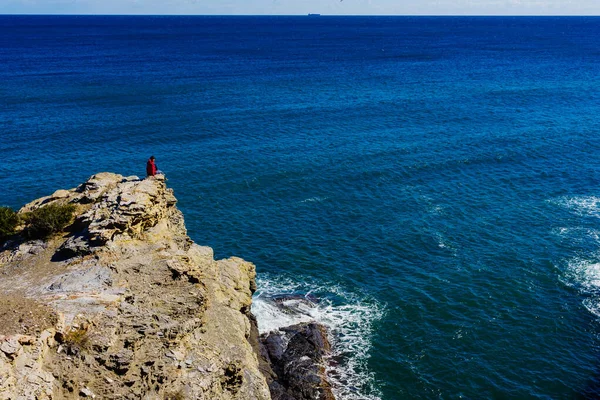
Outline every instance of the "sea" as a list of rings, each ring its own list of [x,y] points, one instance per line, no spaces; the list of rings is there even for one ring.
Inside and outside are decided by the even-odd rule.
[[[333,350],[325,365],[338,400],[453,399],[591,399],[600,397],[600,17],[84,16],[0,16],[0,21],[0,204],[17,209],[33,199],[76,186],[100,171],[144,177],[146,160],[153,155],[174,191],[193,241],[213,248],[217,258],[241,257],[257,265],[258,286],[253,307],[262,333],[296,321],[317,321],[329,327]],[[295,313],[283,313],[271,300],[282,295],[301,300]]]

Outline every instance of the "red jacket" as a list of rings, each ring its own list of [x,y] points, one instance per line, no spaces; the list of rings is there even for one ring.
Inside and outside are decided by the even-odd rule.
[[[157,171],[157,168],[153,159],[149,159],[147,162],[146,168],[147,176],[152,176],[156,175]]]

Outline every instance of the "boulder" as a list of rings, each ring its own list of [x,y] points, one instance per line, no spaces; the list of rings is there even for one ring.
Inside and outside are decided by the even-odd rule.
[[[269,384],[272,398],[283,400],[333,400],[334,397],[326,377],[324,365],[326,357],[331,351],[326,328],[322,325],[313,322],[294,325],[261,336],[261,342],[267,355],[276,376]]]

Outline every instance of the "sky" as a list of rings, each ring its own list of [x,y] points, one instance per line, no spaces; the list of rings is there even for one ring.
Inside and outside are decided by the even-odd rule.
[[[303,15],[310,13],[320,13],[324,15],[600,15],[600,0],[0,0],[0,14],[140,14],[169,15],[173,14],[194,15]]]

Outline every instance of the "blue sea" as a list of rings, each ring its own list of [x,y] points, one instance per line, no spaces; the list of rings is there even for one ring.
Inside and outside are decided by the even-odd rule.
[[[143,177],[147,158],[152,154],[173,188],[193,241],[213,247],[218,258],[239,256],[257,264],[259,286],[254,307],[262,332],[281,325],[285,318],[315,319],[330,327],[334,353],[327,367],[338,399],[590,399],[600,397],[600,17],[326,17],[0,16],[0,204],[16,208],[61,188],[73,188],[101,170]],[[266,300],[284,292],[319,299],[316,306],[295,317],[277,315]]]

